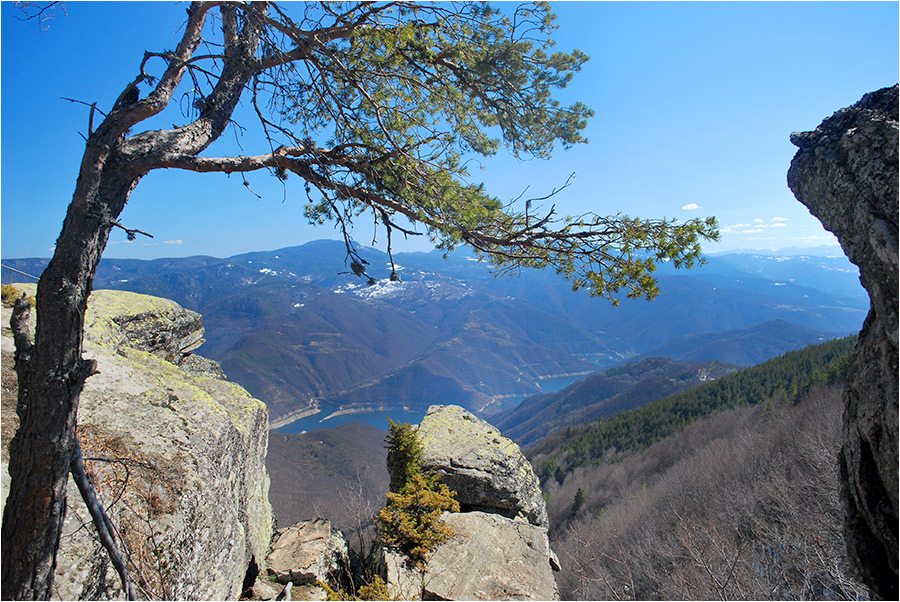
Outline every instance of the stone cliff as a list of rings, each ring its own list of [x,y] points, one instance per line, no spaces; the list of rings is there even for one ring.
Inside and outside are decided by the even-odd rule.
[[[423,469],[439,474],[440,480],[456,491],[461,513],[444,513],[443,520],[456,534],[435,550],[429,560],[425,576],[420,576],[404,569],[398,555],[387,553],[385,559],[388,584],[405,597],[413,597],[424,589],[425,599],[464,600],[531,599],[554,600],[559,598],[553,572],[559,566],[549,547],[547,512],[536,476],[517,444],[502,435],[491,425],[459,406],[430,406],[417,430],[423,449]]]
[[[788,184],[795,195],[839,240],[845,253],[860,269],[860,278],[870,297],[870,311],[861,332],[844,391],[844,442],[840,458],[846,539],[849,551],[864,579],[876,595],[889,600],[897,599],[898,593],[898,85],[867,94],[857,103],[830,116],[815,131],[791,134],[791,142],[799,147],[788,172]]]
[[[202,318],[167,300],[127,292],[99,290],[91,295],[86,317],[84,355],[98,360],[100,373],[88,379],[80,402],[78,432],[84,451],[86,468],[120,533],[120,546],[135,564],[133,571],[140,596],[167,599],[236,599],[268,550],[274,521],[268,499],[269,479],[264,465],[268,438],[268,415],[265,405],[240,387],[224,380],[222,371],[215,363],[189,353],[203,342]],[[121,597],[120,582],[95,538],[90,520],[79,494],[70,480],[66,521],[57,563],[55,586],[59,599],[107,599]],[[4,355],[10,351],[11,338],[3,336]]]

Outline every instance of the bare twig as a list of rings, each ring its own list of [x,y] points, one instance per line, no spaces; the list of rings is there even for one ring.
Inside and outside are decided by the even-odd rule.
[[[114,220],[110,223],[115,227],[120,228],[126,232],[127,239],[131,241],[135,240],[137,234],[141,234],[150,238],[154,238],[152,234],[136,229],[127,228],[118,221]]]

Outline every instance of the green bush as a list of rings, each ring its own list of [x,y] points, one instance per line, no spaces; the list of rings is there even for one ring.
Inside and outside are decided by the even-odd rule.
[[[328,584],[321,582],[316,583],[326,592],[326,601],[353,601],[400,600],[403,599],[391,592],[390,587],[383,580],[380,576],[376,575],[370,583],[361,587],[356,596],[349,594],[343,590],[334,590]]]
[[[441,516],[444,511],[459,512],[459,503],[454,499],[455,493],[433,475],[427,475],[421,472],[413,475],[398,493],[387,492],[388,503],[377,516],[379,531],[384,543],[397,549],[407,556],[412,566],[421,570],[427,564],[428,556],[439,545],[454,535],[453,530],[441,521]]]
[[[388,468],[390,476],[390,490],[395,492],[400,491],[411,478],[422,471],[422,459],[423,449],[414,428],[409,423],[396,423],[389,418],[390,425],[385,442],[389,452],[389,459]]]

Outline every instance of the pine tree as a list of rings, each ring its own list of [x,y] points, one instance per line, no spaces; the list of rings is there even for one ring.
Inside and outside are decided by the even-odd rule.
[[[422,466],[423,447],[414,428],[407,423],[396,423],[391,420],[386,441],[388,451],[391,491],[387,493],[387,505],[376,518],[383,543],[400,551],[408,558],[410,565],[419,570],[424,570],[429,554],[441,543],[453,536],[453,531],[440,520],[444,511],[459,512],[459,504],[454,498],[456,493],[452,491],[433,474],[424,472]]]

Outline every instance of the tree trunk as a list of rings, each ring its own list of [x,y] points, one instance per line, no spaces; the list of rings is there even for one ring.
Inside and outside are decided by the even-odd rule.
[[[29,353],[19,353],[16,367],[19,383],[18,412],[21,424],[10,445],[10,490],[3,516],[2,535],[2,599],[49,599],[66,507],[66,490],[75,434],[77,407],[84,382],[95,370],[95,362],[82,359],[82,341],[85,309],[98,263],[114,221],[121,212],[140,176],[128,175],[124,165],[113,163],[104,167],[92,198],[79,197],[83,183],[80,178],[52,259],[37,285],[37,325],[34,344]]]
[[[140,178],[151,170],[166,167],[165,156],[196,156],[223,133],[249,81],[262,65],[255,58],[264,30],[265,2],[241,7],[194,2],[189,9],[184,34],[175,52],[166,53],[167,68],[155,88],[144,100],[121,105],[118,101],[100,126],[89,135],[74,194],[53,257],[38,283],[36,332],[33,346],[17,337],[18,413],[21,424],[10,445],[10,490],[2,520],[2,599],[49,599],[66,506],[66,489],[75,443],[78,401],[86,379],[96,370],[95,362],[82,359],[84,315],[96,270],[112,229]],[[183,127],[142,132],[126,139],[127,132],[136,124],[162,111],[168,104],[201,40],[206,14],[214,6],[219,6],[225,44],[222,71],[198,118]],[[142,64],[140,77],[123,90],[121,99],[146,78]]]

